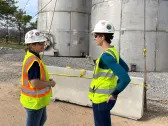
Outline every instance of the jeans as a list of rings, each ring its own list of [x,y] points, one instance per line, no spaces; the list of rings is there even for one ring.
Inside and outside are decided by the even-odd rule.
[[[94,103],[92,104],[93,108],[94,120],[95,126],[111,126],[111,122],[110,111],[114,106],[116,102],[116,100],[111,100],[107,103],[108,102],[104,102],[99,104],[94,104]]]
[[[46,112],[46,107],[43,108],[38,110],[34,110],[26,108],[25,108],[27,113],[26,126],[43,126],[46,121],[47,117]]]

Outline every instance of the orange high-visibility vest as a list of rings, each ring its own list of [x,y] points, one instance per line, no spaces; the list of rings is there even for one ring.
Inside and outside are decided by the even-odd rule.
[[[40,80],[45,81],[49,81],[49,75],[45,65],[44,64],[38,57],[28,51],[24,59],[22,70],[22,81],[21,92],[21,96],[20,100],[22,104],[25,108],[33,109],[37,110],[42,108],[49,104],[51,95],[51,87],[39,88],[33,88],[30,81],[28,79],[28,72],[31,67],[35,61],[38,62],[40,69]]]

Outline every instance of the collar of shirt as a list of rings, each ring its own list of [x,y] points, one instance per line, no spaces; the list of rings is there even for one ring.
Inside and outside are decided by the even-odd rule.
[[[32,53],[40,59],[41,59],[39,54],[31,50],[28,51]]]

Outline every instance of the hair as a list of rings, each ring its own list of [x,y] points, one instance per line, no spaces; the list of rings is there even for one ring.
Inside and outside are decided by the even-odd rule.
[[[24,49],[25,51],[26,52],[31,49],[31,45],[35,45],[37,43],[29,43],[31,44],[26,44]]]
[[[111,41],[114,37],[114,33],[95,33],[99,36],[104,36],[106,41],[107,41],[107,43],[111,44]]]
[[[24,49],[26,53],[30,48],[29,44],[26,44]]]

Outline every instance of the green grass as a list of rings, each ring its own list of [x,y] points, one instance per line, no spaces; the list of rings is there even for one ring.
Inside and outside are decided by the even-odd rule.
[[[20,44],[20,45],[17,43],[9,42],[8,44],[4,42],[0,41],[0,47],[5,47],[17,49],[24,49],[24,45]]]

